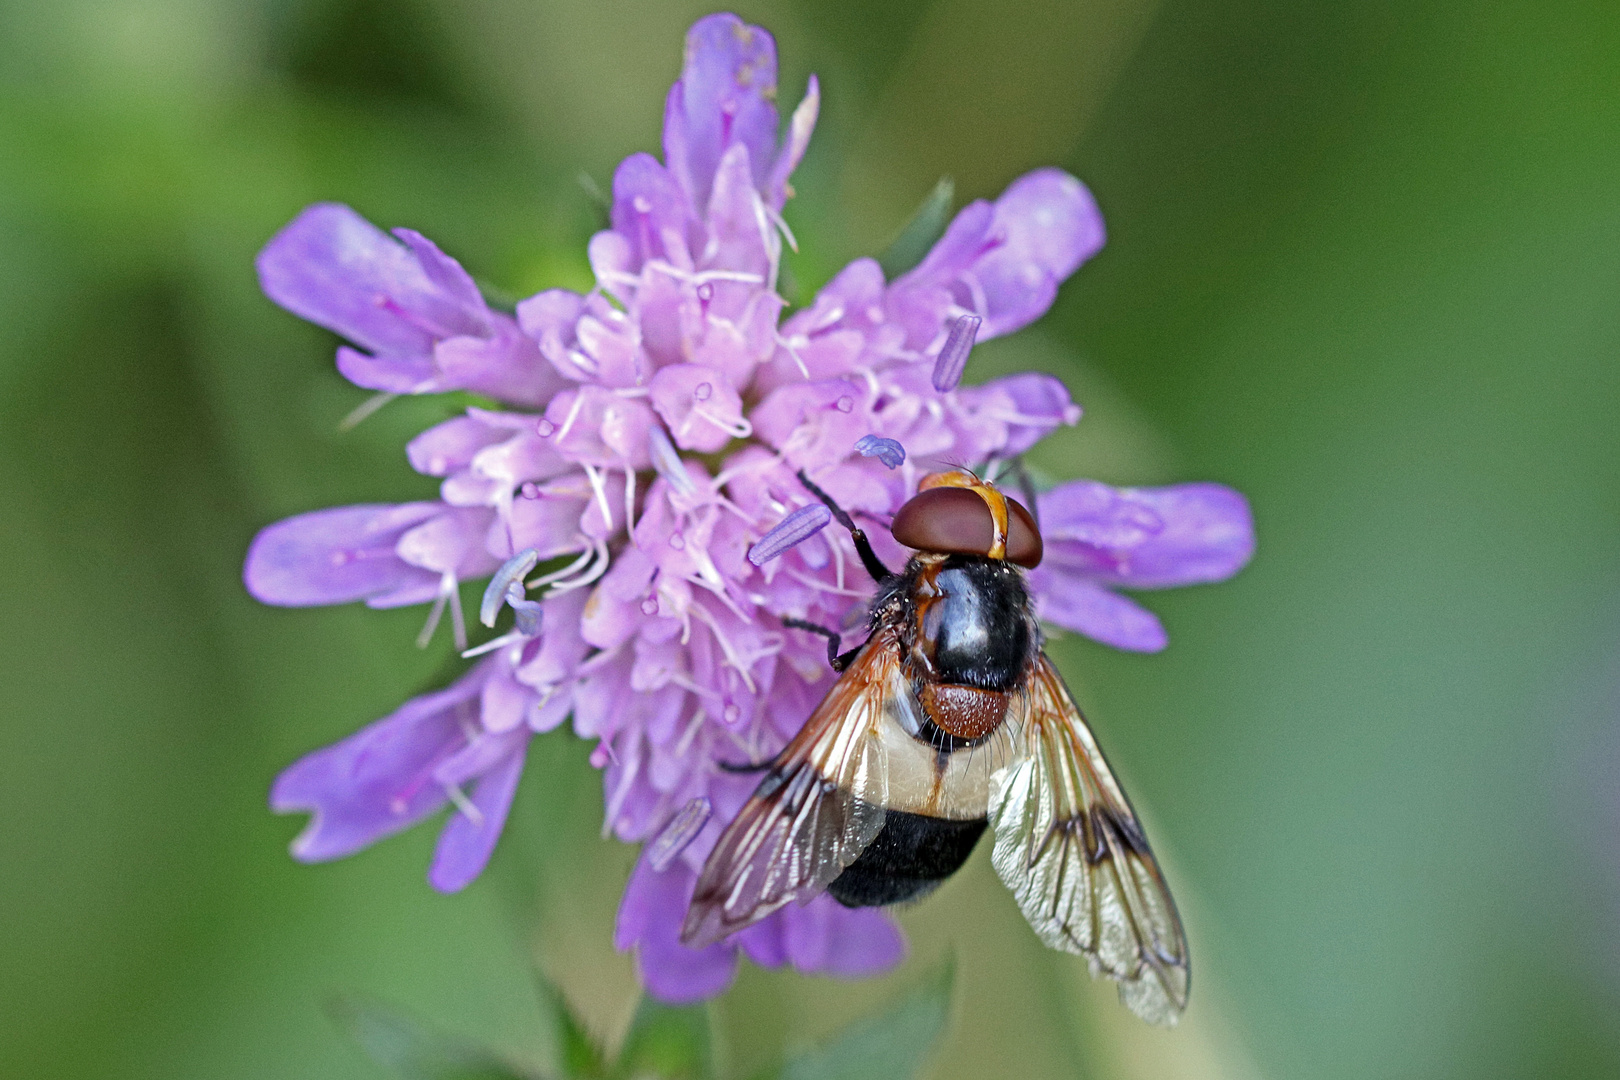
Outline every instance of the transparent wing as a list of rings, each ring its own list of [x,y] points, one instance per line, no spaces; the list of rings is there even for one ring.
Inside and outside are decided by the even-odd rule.
[[[761,784],[717,842],[700,875],[682,931],[682,942],[698,949],[748,926],[795,900],[805,902],[824,890],[877,836],[884,822],[887,752],[881,735],[887,704],[896,693],[909,693],[900,674],[899,650],[891,633],[875,634],[791,742],[784,749]]]
[[[1121,1000],[1136,1014],[1154,1024],[1173,1025],[1186,1007],[1189,984],[1188,947],[1177,911],[1138,821],[1059,674],[1042,653],[1031,665],[1026,696],[1014,702],[1014,722],[1021,720],[1021,754],[992,777],[989,818],[994,833],[993,864],[1041,940],[1050,947],[1086,956],[1094,976],[1100,973],[1119,982]]]

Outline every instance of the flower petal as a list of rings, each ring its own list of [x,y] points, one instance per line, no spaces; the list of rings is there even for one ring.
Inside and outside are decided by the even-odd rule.
[[[397,554],[404,562],[439,574],[450,573],[463,580],[481,577],[493,572],[505,558],[492,555],[485,547],[485,537],[496,514],[485,507],[444,507],[440,513],[403,533],[396,546]]]
[[[517,405],[536,407],[543,405],[567,383],[542,356],[536,342],[519,331],[515,323],[503,315],[492,319],[492,337],[460,335],[441,340],[434,348],[433,359],[439,374],[436,389],[463,389]]]
[[[459,289],[447,291],[437,278],[449,276],[445,269],[437,266],[433,275],[425,272],[418,256],[343,204],[321,203],[305,209],[267,244],[256,260],[262,288],[272,300],[301,317],[340,334],[361,347],[382,354],[409,356],[427,354],[435,338],[483,332],[483,302]]]
[[[694,951],[679,943],[679,930],[696,882],[695,873],[680,860],[662,873],[655,871],[644,858],[637,864],[622,898],[615,935],[615,946],[622,951],[635,947],[638,970],[647,992],[669,1004],[684,1004],[703,1000],[725,990],[736,974],[736,948],[723,942]]]
[[[1240,493],[1225,486],[1209,482],[1158,488],[1137,489],[1132,493],[1160,516],[1165,525],[1154,537],[1132,552],[1128,568],[1119,574],[1116,582],[1135,588],[1159,588],[1222,581],[1238,572],[1252,557],[1255,547],[1253,522],[1248,500]]]
[[[481,874],[489,859],[503,828],[524,766],[529,737],[526,729],[520,737],[506,739],[507,751],[479,779],[470,801],[477,814],[476,818],[459,808],[454,809],[439,838],[428,876],[429,883],[439,892],[452,893],[463,889]]]
[[[1109,591],[1092,581],[1046,563],[1030,573],[1031,590],[1035,594],[1038,617],[1120,649],[1143,652],[1158,652],[1168,644],[1168,638],[1157,617],[1128,598]]]
[[[1105,232],[1102,218],[1092,194],[1081,182],[1061,170],[1047,168],[1028,173],[1011,184],[996,202],[991,232],[1001,242],[974,263],[971,271],[987,305],[984,338],[1010,333],[1035,320],[1049,308],[1058,285],[1104,245]]]
[[[1247,501],[1240,493],[1220,484],[1198,483],[1155,488],[1117,489],[1090,481],[1075,481],[1043,494],[1040,500],[1042,528],[1052,563],[1104,583],[1135,588],[1163,588],[1225,580],[1245,566],[1254,551],[1253,521]]]
[[[771,171],[768,193],[773,208],[780,210],[791,192],[789,178],[803,158],[818,118],[820,101],[819,84],[816,75],[810,74],[805,95],[791,116],[788,133]]]
[[[933,347],[945,319],[954,311],[973,311],[985,319],[978,336],[981,341],[1017,330],[1042,315],[1054,300],[1058,285],[1103,245],[1103,222],[1090,192],[1079,181],[1058,169],[1041,169],[1017,179],[993,205],[980,200],[963,207],[922,262],[893,283],[886,301],[891,317],[906,328],[908,346],[918,349]]]
[[[410,228],[396,228],[391,231],[410,249],[427,280],[442,293],[445,300],[457,305],[469,313],[480,314],[485,312],[486,304],[474,280],[457,261],[446,255],[428,238]]]
[[[625,158],[614,173],[611,218],[612,229],[630,243],[631,265],[638,268],[648,259],[663,258],[677,265],[690,265],[690,245],[687,236],[692,220],[692,201],[670,173],[650,155],[641,152]]]
[[[446,793],[430,776],[435,766],[466,740],[456,714],[480,694],[487,667],[482,664],[448,689],[413,699],[391,714],[339,742],[305,756],[278,776],[270,796],[271,809],[279,813],[311,811],[312,819],[292,844],[292,855],[303,862],[325,861],[351,855],[379,839],[415,824],[444,804]]]
[[[755,168],[755,185],[762,186],[774,157],[778,120],[774,103],[777,70],[775,44],[769,32],[746,24],[734,14],[718,13],[699,20],[688,31],[682,77],[671,89],[665,117],[664,143],[666,162],[695,205],[705,205],[719,160],[731,145],[745,144]]]
[[[1065,385],[1056,377],[1040,372],[1026,372],[1000,378],[980,386],[967,388],[959,392],[959,399],[977,406],[985,417],[999,421],[1005,425],[1005,442],[994,451],[1001,457],[1010,457],[1025,452],[1058,427],[1075,425],[1081,417],[1081,408],[1073,402]]]
[[[428,476],[443,477],[467,467],[480,450],[510,438],[513,432],[487,424],[474,416],[459,416],[435,425],[413,438],[406,446],[407,458],[415,471]]]
[[[411,588],[424,590],[423,600],[433,598],[438,586],[439,575],[409,564],[396,555],[396,545],[403,534],[442,513],[442,504],[424,502],[395,505],[378,504],[339,507],[303,514],[278,522],[262,530],[251,544],[243,571],[246,589],[260,602],[281,606],[306,606],[344,603],[387,595]]]
[[[719,451],[733,439],[751,434],[751,428],[742,415],[742,399],[725,378],[712,369],[696,364],[673,364],[660,369],[649,385],[649,401],[665,422],[670,436],[680,448],[705,453]]]
[[[822,895],[803,907],[791,906],[778,914],[783,917],[787,958],[801,971],[853,978],[878,974],[895,966],[905,957],[905,940],[898,928],[885,913],[875,908],[845,908],[829,896]]]

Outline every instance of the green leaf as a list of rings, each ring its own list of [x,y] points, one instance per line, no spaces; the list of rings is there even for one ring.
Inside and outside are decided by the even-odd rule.
[[[595,1080],[609,1076],[609,1068],[602,1050],[591,1037],[568,1003],[562,991],[543,974],[537,970],[536,979],[542,1004],[549,1014],[553,1027],[558,1065],[563,1075],[571,1080]]]
[[[948,1016],[954,971],[950,965],[942,973],[880,1016],[852,1025],[821,1048],[792,1057],[781,1071],[781,1080],[898,1080],[915,1075],[944,1028]]]
[[[954,197],[954,180],[945,176],[935,186],[897,236],[877,259],[887,280],[891,281],[920,263],[934,243],[943,235],[948,224]]]
[[[713,1076],[712,1035],[708,1010],[704,1006],[670,1007],[644,997],[639,1006],[622,1051],[612,1070],[613,1078],[656,1076],[664,1080],[706,1080]]]
[[[531,1080],[528,1076],[484,1049],[440,1035],[425,1028],[412,1019],[380,1003],[353,997],[344,997],[332,1001],[329,1011],[334,1020],[356,1040],[370,1057],[407,1080]]]

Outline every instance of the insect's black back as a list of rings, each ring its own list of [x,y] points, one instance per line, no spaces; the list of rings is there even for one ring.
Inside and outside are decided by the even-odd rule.
[[[949,733],[927,716],[927,702],[940,700],[940,687],[970,687],[982,699],[1002,701],[1020,690],[1037,642],[1027,589],[1020,569],[1008,563],[976,555],[914,556],[903,573],[891,581],[874,604],[878,623],[895,627],[912,686],[924,716],[913,737],[937,750],[942,763],[953,753],[970,752],[991,735],[966,739]],[[847,906],[878,906],[922,898],[962,866],[987,826],[984,818],[959,820],[889,809],[880,835],[828,888],[833,897]]]
[[[967,555],[953,555],[918,584],[942,593],[921,615],[918,643],[933,662],[932,678],[938,682],[1006,692],[1016,688],[1027,667],[1031,642],[1028,592],[1021,572],[1008,562]]]

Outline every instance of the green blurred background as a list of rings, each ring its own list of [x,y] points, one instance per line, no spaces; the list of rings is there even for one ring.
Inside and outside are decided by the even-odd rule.
[[[1147,597],[1173,635],[1166,654],[1140,658],[1067,638],[1054,649],[1146,815],[1188,916],[1198,972],[1188,1021],[1171,1034],[1140,1026],[1070,960],[1040,950],[980,853],[936,898],[904,915],[915,955],[894,977],[852,985],[749,970],[715,1010],[727,1074],[740,1077],[882,1005],[955,955],[954,1017],[929,1077],[1614,1077],[1620,1073],[1620,7],[1604,0],[1314,2],[1243,0],[781,0],[736,8],[778,35],[785,105],[819,72],[824,118],[787,214],[805,250],[789,267],[803,297],[847,258],[881,249],[940,175],[955,176],[959,200],[994,193],[1028,167],[1059,163],[1094,187],[1111,237],[1036,328],[978,352],[968,377],[1033,365],[1064,374],[1089,415],[1036,459],[1048,473],[1130,483],[1220,479],[1253,499],[1260,555],[1233,584]],[[577,174],[605,186],[620,156],[653,148],[692,2],[505,0],[8,0],[0,6],[0,1005],[3,1077],[372,1078],[384,1076],[326,1016],[332,994],[367,993],[519,1058],[545,1060],[532,966],[560,981],[602,1038],[621,1034],[635,1000],[629,961],[610,949],[612,911],[632,852],[599,839],[600,792],[580,745],[562,733],[539,740],[492,870],[462,896],[439,897],[423,881],[433,830],[419,829],[335,866],[298,867],[284,851],[300,822],[270,815],[264,795],[278,769],[443,678],[449,647],[413,648],[422,612],[278,611],[253,605],[238,583],[247,540],[273,518],[338,502],[424,497],[433,485],[407,470],[400,445],[451,405],[399,401],[347,434],[337,422],[366,397],[331,370],[332,341],[257,294],[253,253],[308,201],[343,199],[380,224],[419,227],[486,280],[516,295],[589,281],[582,250],[599,217]]]

